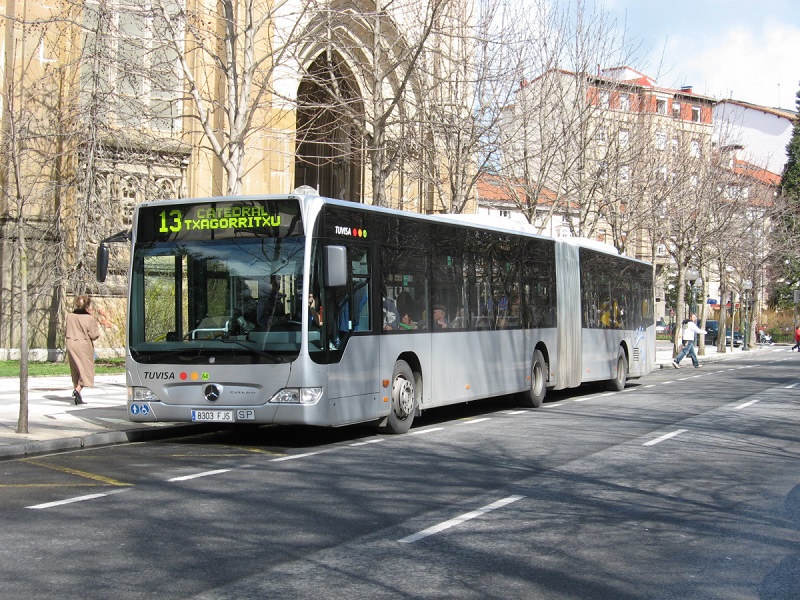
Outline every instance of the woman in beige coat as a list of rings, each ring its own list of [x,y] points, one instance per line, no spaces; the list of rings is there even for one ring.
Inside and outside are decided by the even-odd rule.
[[[83,387],[93,387],[95,370],[94,361],[94,340],[99,339],[99,327],[96,320],[89,310],[91,301],[88,295],[80,295],[75,298],[74,305],[74,311],[67,316],[66,323],[66,347],[74,389],[72,397],[75,404],[84,404],[80,393]]]

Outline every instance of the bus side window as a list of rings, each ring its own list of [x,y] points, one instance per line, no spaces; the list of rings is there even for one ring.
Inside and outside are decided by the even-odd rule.
[[[331,321],[325,318],[332,330],[330,331],[332,344],[336,349],[342,348],[352,332],[371,331],[370,289],[371,283],[371,272],[369,247],[356,244],[348,245],[348,257],[350,269],[347,286],[334,288],[328,295],[333,301],[333,313]]]

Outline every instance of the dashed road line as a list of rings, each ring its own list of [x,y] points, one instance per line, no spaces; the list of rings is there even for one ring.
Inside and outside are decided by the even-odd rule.
[[[755,399],[737,406],[733,407],[733,410],[739,410],[750,406],[760,401],[758,400],[760,399]]]
[[[370,444],[377,443],[385,441],[385,438],[375,438],[373,439],[372,439],[360,442],[349,444],[350,447],[355,447],[362,446]]]
[[[659,443],[681,434],[687,432],[687,429],[682,429],[663,435],[655,439],[642,444],[644,446],[651,446]]]
[[[129,489],[114,490],[109,492],[93,494],[71,498],[63,500],[28,506],[26,508],[35,510],[42,509],[46,509],[73,503],[85,501],[104,497],[129,491]]]
[[[398,543],[413,543],[420,540],[448,529],[461,524],[469,520],[474,519],[494,510],[501,508],[526,497],[519,495],[513,495],[492,503],[476,510],[464,514],[400,539]]]
[[[434,432],[443,430],[445,427],[433,427],[435,428],[423,429],[408,432],[406,435],[412,436],[415,435],[421,435]]]
[[[176,482],[185,481],[193,479],[215,475],[225,473],[230,471],[233,469],[219,469],[217,470],[207,471],[184,476],[175,477],[167,480],[169,482]],[[274,460],[280,460],[279,458]]]

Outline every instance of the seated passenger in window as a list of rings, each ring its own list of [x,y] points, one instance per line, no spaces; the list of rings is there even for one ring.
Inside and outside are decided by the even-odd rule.
[[[457,312],[456,316],[450,324],[450,328],[457,329],[466,328],[466,321],[464,315],[464,311],[463,307],[460,307]]]
[[[418,328],[417,323],[413,320],[408,312],[404,312],[400,320],[399,327],[400,330],[413,330]]]
[[[387,331],[395,330],[399,328],[400,318],[397,306],[394,300],[384,296],[383,303],[383,329]]]
[[[449,324],[447,319],[444,305],[439,304],[435,304],[433,310],[433,325],[434,329],[441,329],[448,328]]]

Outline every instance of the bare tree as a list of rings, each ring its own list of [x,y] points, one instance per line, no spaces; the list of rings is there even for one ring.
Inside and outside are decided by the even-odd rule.
[[[401,197],[408,184],[402,178],[416,171],[418,179],[420,169],[408,167],[410,163],[419,164],[423,158],[425,138],[424,91],[422,63],[429,42],[448,22],[449,9],[455,0],[378,0],[372,5],[359,5],[360,10],[326,3],[314,11],[304,31],[307,43],[298,47],[297,63],[304,66],[304,78],[315,91],[305,97],[300,109],[319,116],[298,133],[301,142],[319,140],[326,131],[332,132],[335,153],[330,160],[364,154],[369,168],[372,203],[381,206],[389,205],[389,188],[397,189]],[[310,65],[303,59],[317,57]]]
[[[516,78],[523,68],[524,57],[520,52],[529,36],[520,25],[520,19],[526,8],[514,0],[494,0],[480,3],[453,3],[437,28],[426,51],[421,69],[424,86],[421,115],[424,119],[421,144],[423,149],[422,176],[435,192],[435,212],[462,213],[474,197],[473,191],[480,176],[491,170],[499,151],[499,127],[502,110],[513,98]]]
[[[502,171],[525,189],[524,198],[517,199],[521,210],[532,223],[535,214],[543,209],[542,222],[546,222],[557,212],[569,215],[568,224],[574,235],[589,236],[596,230],[599,214],[597,208],[609,170],[606,154],[595,142],[600,134],[602,103],[594,101],[598,64],[624,64],[631,50],[625,45],[620,33],[602,10],[590,10],[584,2],[577,2],[572,10],[542,2],[533,6],[534,23],[530,28],[533,34],[526,47],[535,51],[526,55],[528,72],[538,74],[530,81],[523,81],[515,103],[507,108],[504,123],[504,147]]]
[[[7,38],[1,97],[3,108],[3,124],[0,142],[5,160],[2,165],[2,214],[14,225],[2,236],[12,241],[12,285],[3,284],[3,311],[15,317],[3,325],[2,338],[10,343],[18,342],[20,358],[20,407],[17,430],[20,434],[28,432],[28,379],[31,337],[41,341],[46,334],[41,325],[46,319],[31,318],[33,314],[43,315],[42,302],[57,284],[64,243],[63,232],[59,227],[63,197],[70,183],[64,139],[69,110],[62,105],[59,92],[64,84],[64,73],[47,59],[50,48],[46,42],[64,31],[65,23],[50,15],[32,14],[6,15],[8,19],[16,17],[12,35]]]

